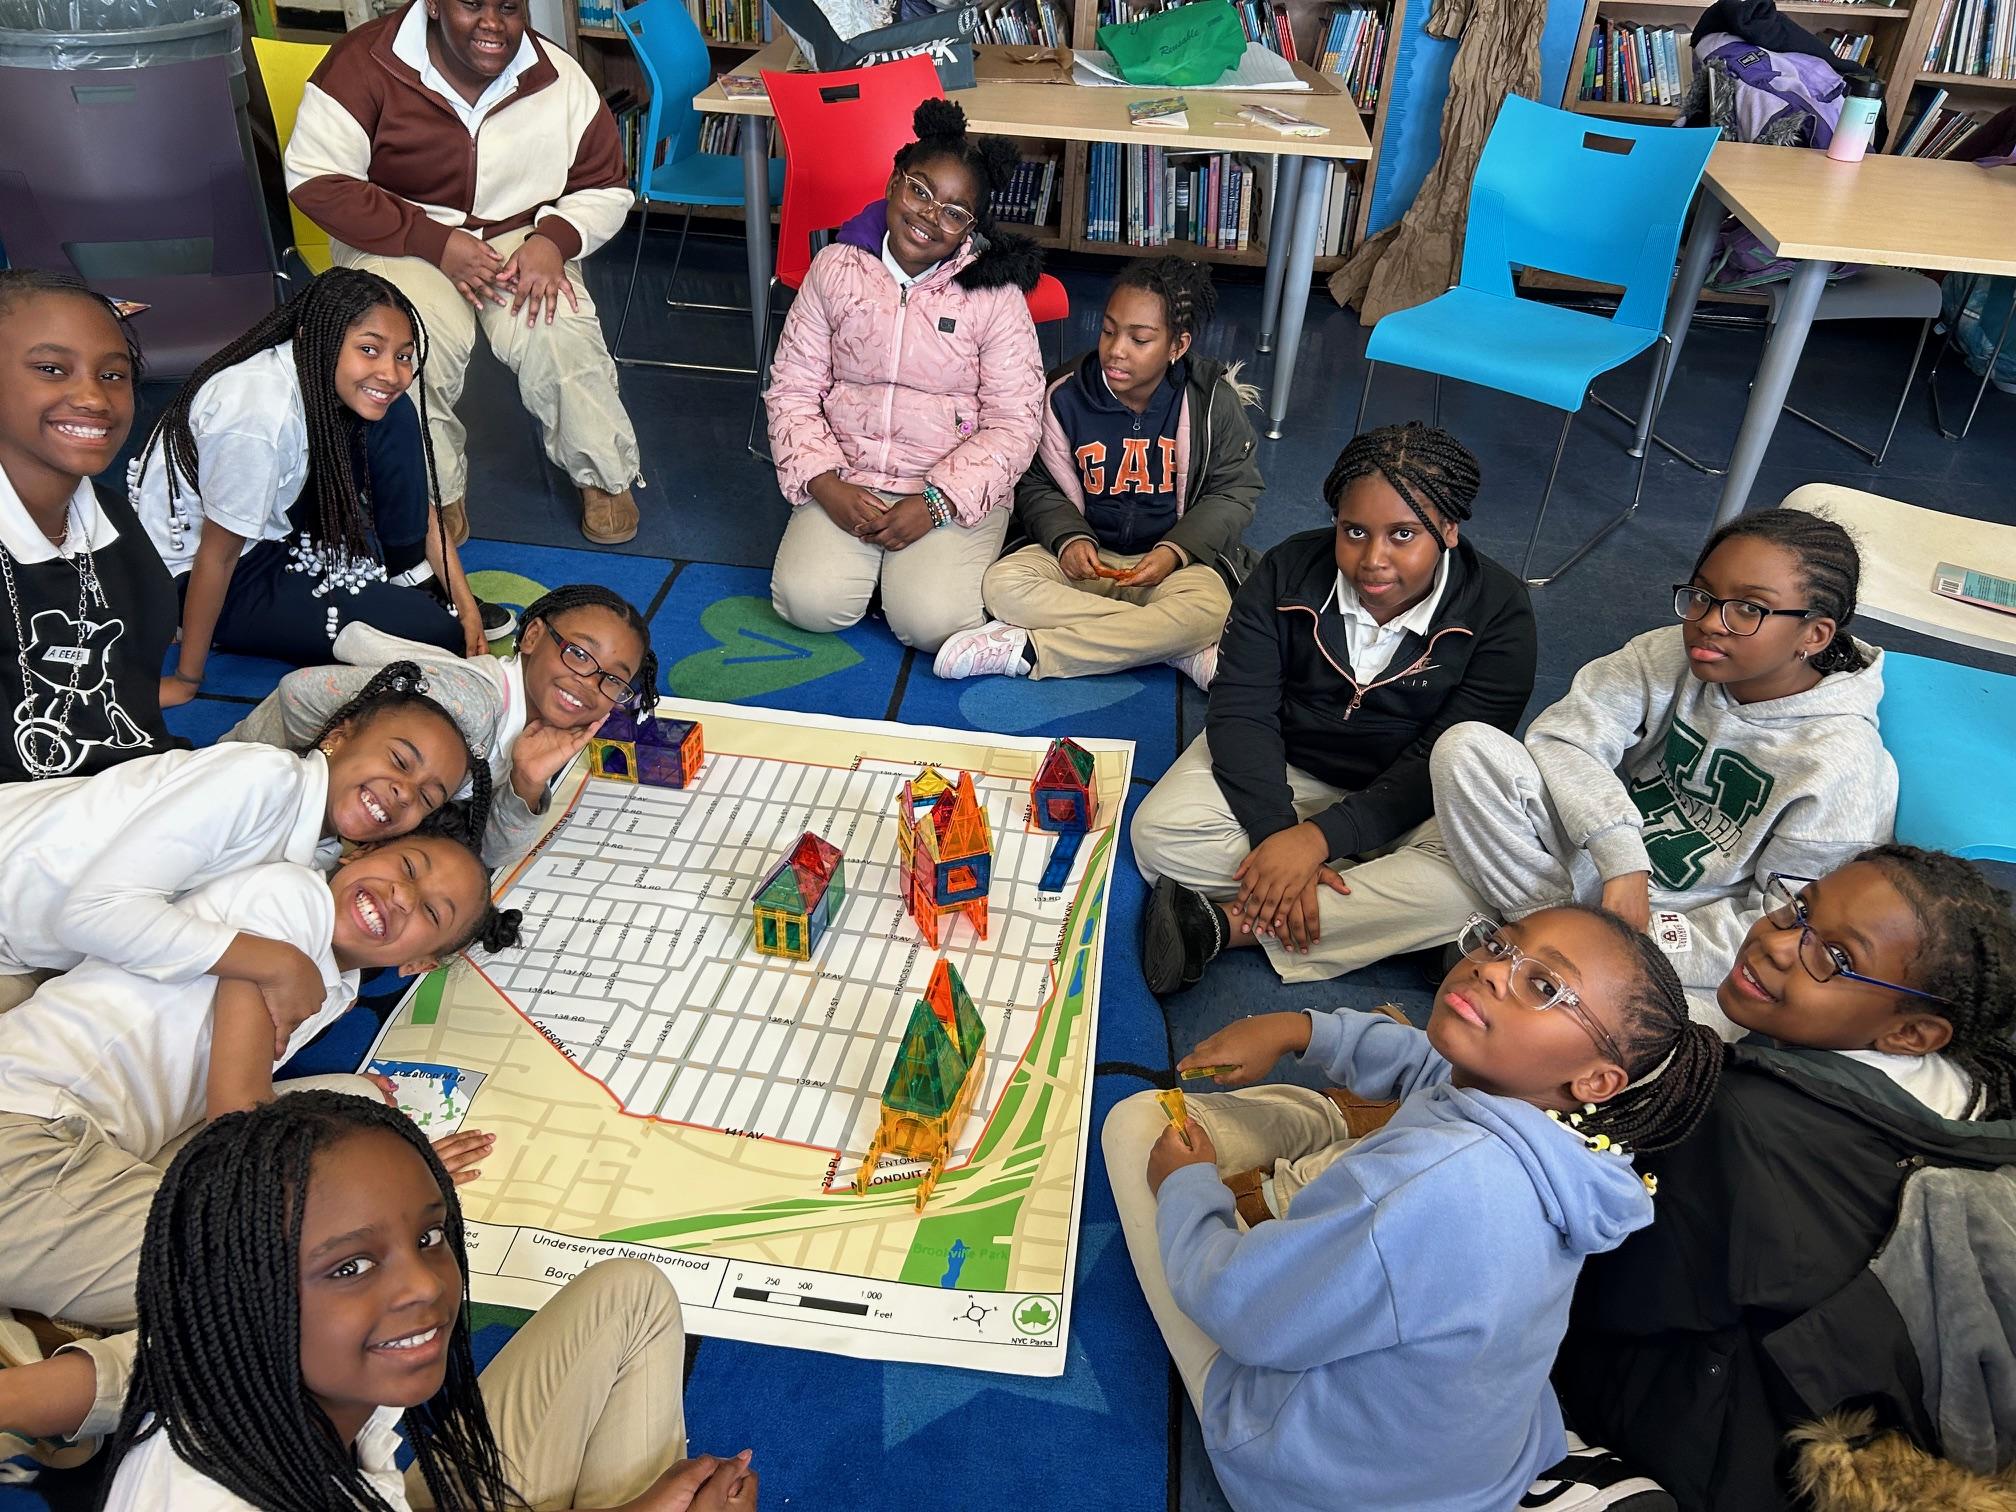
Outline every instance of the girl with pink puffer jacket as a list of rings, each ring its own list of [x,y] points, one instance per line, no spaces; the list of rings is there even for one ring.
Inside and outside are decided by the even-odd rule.
[[[897,152],[885,199],[864,207],[814,259],[784,325],[765,399],[780,488],[793,508],[773,569],[772,606],[787,622],[812,631],[836,632],[860,621],[879,583],[888,625],[905,644],[932,653],[952,634],[982,624],[981,576],[999,555],[1011,517],[1014,488],[1038,447],[1045,374],[1025,297],[1040,274],[1040,253],[1028,239],[996,231],[989,207],[992,193],[1007,182],[1017,154],[1007,141],[969,137],[960,106],[935,98],[921,103],[912,121],[918,138]]]

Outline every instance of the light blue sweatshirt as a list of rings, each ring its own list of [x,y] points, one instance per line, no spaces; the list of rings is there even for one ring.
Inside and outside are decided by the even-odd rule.
[[[1231,1504],[1242,1512],[1398,1512],[1507,1512],[1566,1450],[1561,1414],[1548,1380],[1584,1256],[1609,1250],[1653,1219],[1652,1202],[1627,1158],[1594,1151],[1532,1104],[1450,1084],[1451,1068],[1420,1031],[1373,1013],[1314,1013],[1305,1061],[1365,1097],[1406,1099],[1393,1118],[1295,1195],[1289,1215],[1239,1233],[1231,1196],[1210,1164],[1178,1168],[1160,1188],[1156,1227],[1173,1299],[1223,1351],[1205,1379],[1203,1425],[1209,1455]]]

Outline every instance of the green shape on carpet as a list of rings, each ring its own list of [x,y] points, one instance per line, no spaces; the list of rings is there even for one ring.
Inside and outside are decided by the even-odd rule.
[[[472,1301],[469,1306],[470,1332],[472,1336],[491,1324],[499,1324],[514,1332],[523,1327],[534,1314],[529,1310],[495,1304]]]
[[[702,612],[699,623],[717,644],[680,660],[668,673],[668,685],[678,697],[730,702],[765,696],[839,672],[860,663],[863,657],[839,636],[806,632],[780,619],[766,599],[753,596],[734,596],[715,601]]]
[[[448,968],[439,968],[424,977],[415,994],[411,1015],[411,1022],[416,1025],[431,1025],[437,1023]]]
[[[1004,1291],[1011,1246],[995,1242],[998,1235],[1012,1234],[1023,1198],[1019,1197],[993,1206],[925,1218],[920,1222],[898,1278],[901,1283],[989,1291]]]

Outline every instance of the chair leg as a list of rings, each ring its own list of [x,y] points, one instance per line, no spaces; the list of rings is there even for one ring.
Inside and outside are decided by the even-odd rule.
[[[620,366],[730,376],[754,376],[759,369],[745,366],[620,356],[621,343],[634,298],[645,237],[648,232],[650,201],[645,199],[642,206],[643,210],[629,283],[615,337],[610,347],[612,359]],[[676,280],[691,220],[691,207],[687,207],[670,278]],[[703,305],[673,305],[676,309],[729,310],[733,307]]]
[[[1883,464],[1913,386],[1933,320],[1929,318],[1922,323],[1913,359],[1880,449],[1873,449],[1789,404],[1783,408],[1786,414],[1838,441],[1869,460],[1872,466],[1879,467]]]
[[[1363,434],[1365,416],[1369,400],[1370,385],[1376,364],[1368,360],[1363,384],[1361,388],[1361,397],[1354,423],[1353,435]]]
[[[609,345],[610,355],[618,364],[626,362],[621,353],[622,343],[633,301],[641,266],[641,253],[648,234],[651,201],[645,197],[640,204],[641,212],[633,260],[623,306],[616,331]]]
[[[1997,362],[2010,333],[2012,319],[2016,319],[2016,299],[2012,299],[2010,313],[2006,315],[1998,340],[1985,365],[1965,422],[1958,432],[1951,430],[1945,421],[1938,383],[1939,364],[1947,350],[1954,346],[1953,330],[1949,328],[1942,341],[1942,345],[1928,377],[1928,384],[1931,390],[1936,425],[1944,438],[1956,442],[1966,439],[1979,409]]]
[[[665,303],[667,309],[724,313],[748,313],[749,307],[745,305],[732,305],[693,301],[683,301],[676,298],[674,291],[692,221],[692,207],[688,207],[682,220],[679,240],[675,253],[675,258],[668,281]]]
[[[1574,416],[1572,411],[1565,415],[1544,489],[1521,563],[1520,575],[1533,587],[1544,586],[1556,573],[1537,580],[1530,576],[1531,565]]]
[[[1431,425],[1439,430],[1441,421],[1443,380],[1442,375],[1438,373],[1434,376],[1431,406]]]
[[[746,443],[749,454],[767,463],[773,462],[771,455],[757,444],[758,423],[765,418],[764,381],[768,371],[772,354],[771,328],[777,318],[775,294],[777,286],[773,278],[771,285],[772,295],[770,320],[766,322],[762,347],[759,353],[758,382]]]
[[[1687,466],[1708,476],[1723,476],[1727,468],[1713,465],[1695,457],[1658,434],[1655,430],[1651,435],[1652,441]],[[1625,412],[1599,395],[1592,392],[1589,398],[1599,408],[1635,428],[1639,417]],[[1633,454],[1633,448],[1626,446],[1627,454]]]

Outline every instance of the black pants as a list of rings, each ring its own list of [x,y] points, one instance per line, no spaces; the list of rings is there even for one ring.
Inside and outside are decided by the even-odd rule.
[[[319,596],[313,591],[321,575],[288,569],[290,550],[317,508],[312,474],[293,512],[295,535],[286,541],[260,541],[238,561],[212,640],[218,650],[276,658],[304,666],[331,662],[335,637],[346,624],[361,622],[394,635],[461,653],[467,644],[462,626],[429,585],[414,587],[374,581],[355,593],[338,586]],[[399,575],[424,562],[431,506],[427,485],[423,438],[416,405],[404,395],[379,422],[361,425],[360,455],[353,460],[374,510],[372,538],[389,577]]]

